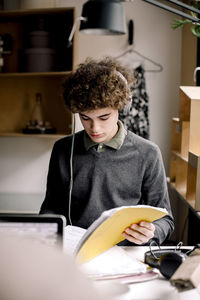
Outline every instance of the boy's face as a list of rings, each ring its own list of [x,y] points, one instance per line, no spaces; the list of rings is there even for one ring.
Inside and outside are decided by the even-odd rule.
[[[118,124],[117,126],[118,118],[118,111],[119,110],[108,107],[104,108],[86,111],[79,113],[80,119],[83,126],[85,130],[91,139],[92,140],[97,143],[102,143],[107,142],[113,138],[117,132],[118,130]]]

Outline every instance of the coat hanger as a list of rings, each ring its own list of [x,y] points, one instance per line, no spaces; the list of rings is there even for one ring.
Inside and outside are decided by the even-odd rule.
[[[141,58],[149,62],[155,66],[157,68],[151,69],[145,69],[145,72],[162,72],[163,70],[163,66],[160,64],[151,59],[137,51],[138,50],[133,49],[133,41],[134,29],[134,25],[133,20],[130,20],[129,23],[128,33],[129,33],[128,37],[129,45],[131,45],[131,47],[115,58],[117,59],[121,58],[127,55],[132,53],[137,55]]]

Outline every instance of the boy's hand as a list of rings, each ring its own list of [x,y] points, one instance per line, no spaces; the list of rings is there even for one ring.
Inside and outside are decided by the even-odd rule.
[[[155,226],[151,223],[145,221],[141,221],[141,222],[137,224],[133,224],[129,227],[123,232],[124,237],[131,242],[132,242],[139,245],[145,243],[146,243],[154,236]]]

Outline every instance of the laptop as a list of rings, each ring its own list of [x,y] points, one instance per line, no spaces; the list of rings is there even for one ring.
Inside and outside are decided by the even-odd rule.
[[[3,232],[7,234],[9,233],[13,234],[17,234],[26,238],[36,239],[44,244],[51,246],[56,246],[63,247],[63,240],[64,228],[66,225],[66,220],[64,216],[60,215],[53,215],[47,214],[49,215],[25,214],[10,214],[0,213],[0,233]]]

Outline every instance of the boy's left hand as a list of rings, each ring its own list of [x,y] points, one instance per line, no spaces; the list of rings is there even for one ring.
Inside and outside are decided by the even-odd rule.
[[[139,222],[141,223],[136,224],[132,224],[130,227],[126,228],[124,232],[123,233],[124,237],[131,242],[132,242],[139,245],[145,243],[146,243],[154,236],[155,226],[151,223],[144,221]]]

